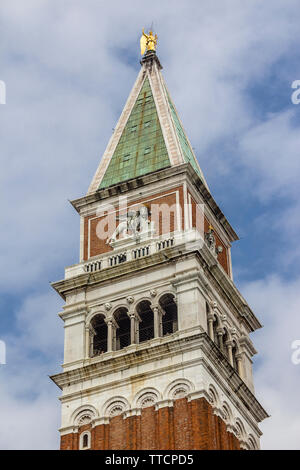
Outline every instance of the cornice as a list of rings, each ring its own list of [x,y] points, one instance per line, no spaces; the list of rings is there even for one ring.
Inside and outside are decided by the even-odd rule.
[[[190,163],[183,163],[178,165],[155,171],[139,177],[130,179],[122,183],[119,183],[103,189],[99,190],[80,198],[70,201],[72,205],[79,214],[81,209],[90,204],[110,198],[145,186],[158,181],[161,181],[172,176],[181,174],[187,176],[191,182],[200,193],[204,201],[209,207],[218,221],[225,231],[230,241],[234,241],[239,239],[236,233],[217,204],[209,191],[196,172],[193,168]]]
[[[146,269],[156,268],[160,265],[168,263],[174,263],[178,259],[196,254],[200,259],[200,263],[203,267],[204,273],[199,270],[199,275],[202,279],[202,284],[207,286],[209,280],[213,285],[213,287],[217,289],[219,294],[235,309],[236,313],[245,323],[251,331],[254,331],[262,326],[233,282],[220,265],[204,243],[201,250],[195,250],[183,252],[182,245],[178,245],[153,254],[146,257],[130,261],[98,272],[81,274],[75,277],[55,282],[50,285],[55,289],[64,300],[67,294],[77,289],[85,289],[88,287],[97,287],[97,284],[104,282],[111,282],[111,280],[128,276]]]
[[[188,336],[170,339],[154,347],[141,345],[132,351],[126,351],[126,354],[121,354],[116,357],[107,357],[103,356],[98,362],[54,375],[50,377],[57,386],[62,389],[72,384],[81,383],[85,381],[90,381],[94,378],[99,377],[99,374],[103,377],[113,371],[123,370],[138,362],[140,366],[147,363],[153,363],[154,360],[170,357],[174,357],[178,352],[197,350],[202,352],[197,359],[189,360],[183,362],[184,367],[193,363],[202,363],[210,374],[218,381],[222,377],[232,392],[240,407],[244,408],[244,412],[248,413],[253,417],[256,422],[260,422],[264,419],[268,417],[267,413],[244,382],[232,367],[216,345],[208,336],[205,332]],[[69,400],[71,396],[85,393],[82,389],[81,391],[74,394],[66,394],[61,400]],[[162,373],[161,369],[150,372],[153,373]],[[89,387],[89,393],[93,392]]]

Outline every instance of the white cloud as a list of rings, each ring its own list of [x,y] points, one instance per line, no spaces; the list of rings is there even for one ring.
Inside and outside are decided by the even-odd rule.
[[[7,88],[7,104],[0,109],[0,134],[2,166],[0,190],[2,203],[1,262],[0,281],[3,291],[22,297],[22,306],[12,317],[8,364],[5,368],[6,385],[0,402],[1,418],[9,427],[0,439],[1,448],[50,448],[56,445],[56,420],[59,408],[45,373],[51,374],[61,351],[62,324],[56,316],[61,300],[54,301],[55,294],[45,294],[48,281],[63,277],[63,267],[78,260],[79,218],[66,201],[85,193],[138,72],[140,30],[153,22],[159,37],[158,53],[163,65],[165,78],[201,164],[206,168],[208,179],[223,185],[225,175],[233,175],[245,187],[239,189],[241,195],[255,187],[262,201],[279,192],[294,200],[297,196],[299,165],[297,157],[299,142],[297,131],[291,124],[291,114],[297,112],[299,108],[269,116],[264,122],[257,120],[246,89],[255,81],[263,82],[274,64],[298,48],[300,14],[297,1],[249,2],[242,0],[171,2],[152,1],[151,12],[138,1],[110,3],[97,0],[78,1],[1,0],[1,38],[3,59],[0,79],[5,81]],[[279,291],[278,305],[284,297],[283,281],[274,278],[246,287],[250,297],[264,299],[259,293],[266,287],[271,298]],[[282,390],[271,393],[271,387],[259,378],[266,406],[270,400],[274,407],[284,399]],[[241,153],[223,156],[210,151],[216,141],[222,147],[229,141]],[[267,344],[271,350],[279,329],[265,328]],[[272,377],[274,366],[262,341],[262,354]],[[282,247],[286,260],[295,250],[294,238],[287,246]],[[271,429],[271,437],[268,445],[276,445],[277,438]],[[284,414],[275,421],[279,427],[285,419]],[[32,422],[31,433],[25,431],[28,422]],[[43,416],[41,428],[33,426]],[[290,209],[297,220],[296,205]],[[41,355],[41,359],[31,360],[34,354]],[[293,424],[299,417],[299,413],[292,416]],[[295,285],[286,285],[294,294]],[[51,347],[56,361],[48,354]],[[293,401],[296,394],[290,389]]]
[[[286,281],[275,275],[269,278],[245,284],[241,289],[245,297],[263,324],[263,328],[254,334],[253,341],[258,351],[257,364],[254,375],[256,392],[258,398],[271,416],[262,423],[260,427],[264,434],[262,441],[262,449],[299,449],[299,430],[300,426],[299,409],[300,365],[293,364],[291,359],[293,351],[291,347],[293,341],[300,338],[300,300],[299,296],[300,284],[300,278],[292,281]]]
[[[53,292],[33,294],[29,295],[15,314],[16,320],[16,329],[14,333],[3,336],[6,344],[7,352],[6,365],[0,366],[0,379],[1,383],[0,398],[0,413],[2,425],[0,432],[0,449],[54,449],[59,447],[59,435],[57,431],[60,425],[60,411],[58,403],[59,391],[49,378],[50,373],[57,373],[62,362],[63,342],[63,324],[57,313],[62,303]]]
[[[242,136],[240,143],[240,155],[248,169],[253,171],[255,175],[259,175],[259,186],[257,189],[263,198],[270,197],[281,193],[284,197],[291,196],[296,196],[298,192],[298,185],[300,174],[300,160],[299,156],[300,140],[299,128],[291,122],[298,110],[292,109],[287,111],[270,116],[266,121],[255,126]]]
[[[0,392],[0,413],[1,417],[0,444],[0,448],[6,450],[26,450],[31,449],[35,450],[42,449],[59,449],[59,435],[58,431],[60,416],[59,408],[57,405],[57,400],[54,393],[40,392],[37,398],[32,398],[25,400],[20,396],[12,397],[11,393],[6,393]],[[32,385],[34,388],[34,381]],[[46,383],[44,387],[46,390]]]

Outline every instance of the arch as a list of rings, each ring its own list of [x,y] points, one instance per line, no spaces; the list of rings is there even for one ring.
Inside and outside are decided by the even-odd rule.
[[[109,311],[110,316],[114,316],[116,312],[120,309],[124,309],[129,310],[129,305],[125,303],[118,303],[118,305],[117,305],[113,308],[112,309],[110,313]]]
[[[119,350],[125,348],[131,344],[130,337],[130,319],[128,315],[128,308],[121,306],[114,311],[113,316],[118,326],[116,329],[115,342],[115,350]]]
[[[223,402],[222,409],[223,418],[226,424],[232,424],[233,422],[233,414],[231,408],[228,404],[227,402]]]
[[[164,290],[158,294],[155,300],[159,303],[164,296],[168,295],[172,296],[176,301],[176,294],[175,290],[167,289],[165,290]]]
[[[136,408],[146,408],[146,407],[155,405],[157,402],[161,400],[161,394],[156,389],[152,387],[148,387],[141,390],[136,394],[133,402],[133,406]]]
[[[163,293],[159,298],[159,304],[165,313],[162,317],[162,337],[173,333],[178,330],[178,316],[177,305],[175,301],[175,297],[174,293]]]
[[[103,315],[106,319],[106,314],[108,313],[101,309],[97,310],[96,310],[92,308],[91,310],[86,317],[86,326],[88,327],[90,324],[93,318],[98,315]]]
[[[249,450],[257,450],[259,447],[256,440],[252,434],[250,434],[247,442],[249,447]]]
[[[99,313],[92,317],[90,324],[91,328],[90,329],[90,355],[93,357],[101,354],[107,351],[107,325],[105,319],[105,314]]]
[[[133,310],[136,312],[137,312],[138,306],[141,302],[149,302],[151,305],[153,300],[149,295],[143,295],[136,299],[134,303],[132,305]]]
[[[219,407],[220,403],[219,394],[214,386],[215,385],[210,384],[208,388],[208,392],[210,403],[215,407]]]
[[[190,380],[184,378],[180,378],[173,381],[166,387],[164,394],[164,398],[167,399],[174,399],[183,398],[193,391],[194,387],[193,383],[189,381]]]
[[[86,424],[90,424],[97,416],[98,418],[98,412],[94,406],[90,405],[82,405],[73,412],[71,416],[71,423],[72,421],[75,426],[81,426]]]
[[[102,415],[109,418],[122,414],[126,411],[130,409],[130,407],[129,403],[127,399],[121,396],[116,396],[112,398],[111,398],[105,402],[102,408]]]
[[[154,316],[153,312],[151,308],[151,300],[141,300],[136,307],[136,312],[138,313],[140,320],[138,327],[139,335],[139,343],[150,340],[150,339],[154,338]]]
[[[79,449],[82,450],[87,450],[91,448],[91,435],[90,431],[86,430],[80,434],[79,441]]]
[[[245,429],[244,425],[240,419],[241,418],[237,418],[235,422],[235,426],[236,434],[239,440],[244,440],[246,435]]]

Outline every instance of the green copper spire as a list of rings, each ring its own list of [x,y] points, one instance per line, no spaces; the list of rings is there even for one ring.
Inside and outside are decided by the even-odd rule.
[[[123,131],[100,185],[99,189],[136,177],[170,166],[170,162],[163,136],[153,96],[148,78],[146,78]]]
[[[180,121],[174,106],[170,98],[169,94],[166,89],[169,104],[171,111],[172,117],[175,127],[177,136],[180,144],[184,159],[186,163],[190,163],[201,179],[204,180],[203,175],[198,165],[190,144],[187,138]]]
[[[208,189],[205,179],[189,141],[183,128],[174,105],[170,97],[161,73],[162,66],[154,50],[148,50],[141,60],[141,69],[116,126],[88,190],[88,194],[104,188],[169,167],[189,163]]]

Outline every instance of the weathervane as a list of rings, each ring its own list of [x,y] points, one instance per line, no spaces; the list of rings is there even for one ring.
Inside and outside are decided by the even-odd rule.
[[[145,51],[155,51],[158,37],[156,33],[154,37],[152,30],[151,32],[150,30],[148,35],[144,32],[144,28],[143,27],[142,35],[140,41],[141,51],[141,55],[144,55]]]

